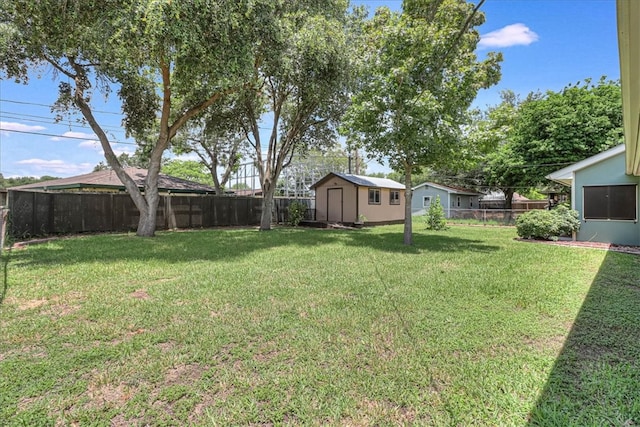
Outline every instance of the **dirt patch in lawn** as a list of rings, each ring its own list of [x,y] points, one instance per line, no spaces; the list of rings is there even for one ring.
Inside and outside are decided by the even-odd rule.
[[[149,300],[151,297],[147,292],[145,289],[138,289],[130,294],[131,297],[133,298],[145,300]]]

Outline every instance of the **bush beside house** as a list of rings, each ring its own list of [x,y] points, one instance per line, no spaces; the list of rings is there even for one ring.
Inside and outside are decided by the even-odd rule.
[[[580,224],[577,211],[568,208],[565,206],[561,205],[552,210],[536,210],[527,212],[519,216],[516,221],[517,234],[522,238],[533,239],[556,240],[560,237],[569,236],[578,231]]]

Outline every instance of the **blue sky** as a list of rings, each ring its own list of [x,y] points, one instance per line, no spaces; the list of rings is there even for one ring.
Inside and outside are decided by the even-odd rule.
[[[502,79],[498,85],[479,93],[474,106],[482,108],[499,103],[500,90],[510,89],[524,97],[531,91],[559,90],[568,85],[590,78],[596,81],[602,76],[618,80],[619,70],[617,45],[615,0],[486,0],[481,9],[485,13],[486,22],[479,30],[483,38],[477,52],[480,59],[490,51],[503,52]],[[68,119],[56,124],[49,106],[56,100],[57,84],[50,70],[38,70],[27,86],[4,80],[0,81],[0,172],[6,177],[47,175],[65,177],[91,172],[94,166],[104,159],[99,145],[88,128]],[[114,140],[123,143],[114,145],[117,152],[132,152],[135,148],[133,142],[126,139],[120,127],[119,104],[113,94],[112,99],[105,102],[96,97],[100,102],[96,105],[97,117]],[[394,10],[401,10],[401,0],[355,0],[353,4],[366,4],[372,11],[379,6],[387,6]],[[388,171],[384,166],[370,162],[368,172]]]

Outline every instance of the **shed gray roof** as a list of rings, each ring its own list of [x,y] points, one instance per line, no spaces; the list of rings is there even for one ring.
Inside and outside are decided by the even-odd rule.
[[[393,180],[385,178],[380,178],[349,174],[332,172],[327,175],[311,186],[311,188],[315,188],[334,176],[341,178],[358,186],[367,187],[374,187],[396,189],[404,189],[405,186]]]
[[[87,174],[71,177],[46,181],[13,187],[9,188],[12,190],[44,190],[54,191],[79,189],[105,189],[124,190],[124,186],[113,170],[104,170]],[[158,180],[158,190],[164,192],[199,193],[215,193],[215,188],[195,182],[163,174],[160,174]],[[139,168],[125,168],[125,172],[132,177],[135,182],[140,188],[144,187],[147,174],[147,170]]]

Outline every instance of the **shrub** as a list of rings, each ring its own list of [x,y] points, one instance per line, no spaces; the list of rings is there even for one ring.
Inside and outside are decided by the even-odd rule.
[[[522,238],[535,239],[556,240],[562,236],[570,236],[573,232],[578,231],[580,224],[578,217],[578,212],[570,209],[565,206],[561,205],[556,208],[551,210],[535,210],[527,212],[519,216],[516,221],[517,234]]]
[[[289,225],[294,226],[298,226],[304,218],[307,209],[307,205],[300,201],[294,200],[289,204],[288,209],[288,221]]]
[[[425,219],[427,227],[426,228],[430,230],[443,230],[447,229],[445,213],[439,197],[438,195],[434,202],[430,206],[428,211],[425,216]]]

